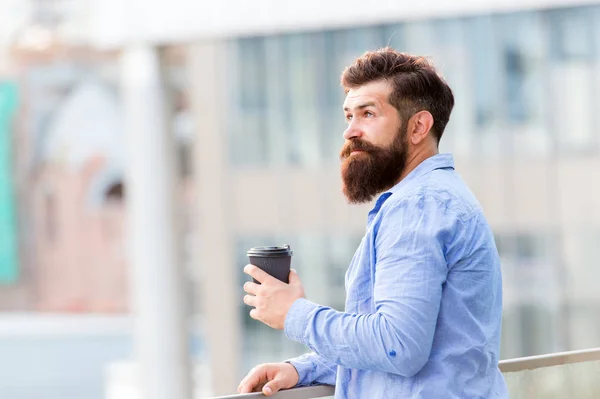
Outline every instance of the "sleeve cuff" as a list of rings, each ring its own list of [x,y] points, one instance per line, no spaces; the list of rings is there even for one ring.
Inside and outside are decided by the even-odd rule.
[[[314,364],[301,360],[302,358],[298,359],[294,359],[286,360],[285,363],[289,363],[295,368],[297,372],[299,377],[298,382],[295,387],[307,386],[311,384],[310,376],[314,370]]]
[[[284,324],[284,334],[290,339],[306,345],[305,338],[305,334],[309,319],[309,314],[319,306],[303,298],[299,298],[293,303],[288,312]]]

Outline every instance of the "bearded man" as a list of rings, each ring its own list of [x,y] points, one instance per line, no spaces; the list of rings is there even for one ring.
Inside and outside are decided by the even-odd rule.
[[[452,90],[426,59],[387,48],[365,54],[344,70],[341,80],[346,96],[343,108],[348,127],[343,134],[345,143],[340,155],[343,191],[350,203],[375,202],[367,217],[366,233],[346,272],[346,304],[344,313],[306,300],[299,276],[291,271],[288,285],[249,264],[244,271],[263,284],[246,283],[244,302],[252,308],[250,316],[276,329],[283,329],[287,337],[308,346],[313,352],[284,362],[257,366],[241,381],[238,391],[242,393],[260,391],[269,396],[281,389],[318,384],[335,385],[335,398],[507,398],[506,385],[498,367],[502,308],[502,284],[500,263],[492,232],[476,199],[455,170],[452,154],[439,154],[438,147],[454,105]]]

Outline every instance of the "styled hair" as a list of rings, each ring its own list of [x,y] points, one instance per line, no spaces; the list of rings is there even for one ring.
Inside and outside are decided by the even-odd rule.
[[[388,81],[394,86],[388,102],[398,110],[401,119],[405,121],[417,112],[424,110],[428,111],[433,117],[434,123],[431,131],[439,144],[442,135],[449,120],[451,112],[454,106],[454,97],[451,89],[429,61],[424,57],[399,52],[391,48],[387,47],[374,51],[367,52],[358,58],[344,70],[341,76],[341,84],[347,94],[349,90],[377,81]]]

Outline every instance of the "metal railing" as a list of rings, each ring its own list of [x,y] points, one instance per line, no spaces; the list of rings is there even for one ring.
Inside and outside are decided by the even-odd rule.
[[[590,349],[557,353],[505,360],[499,362],[500,370],[504,373],[510,373],[556,366],[593,361],[600,361],[600,348],[594,348]]]
[[[334,387],[321,385],[322,386],[316,386],[296,388],[287,390],[282,390],[271,396],[271,398],[278,399],[305,399],[326,397],[334,395]],[[259,393],[242,394],[226,396],[221,396],[213,399],[232,399],[261,398],[265,397],[262,393],[258,392]]]
[[[600,361],[600,348],[594,348],[583,350],[557,353],[504,360],[499,362],[499,367],[503,374],[513,373],[544,368],[578,363]],[[275,399],[305,399],[326,397],[334,395],[334,387],[330,386],[311,386],[280,391],[271,397]],[[258,398],[265,397],[261,392],[256,393],[232,395],[228,396],[223,396],[213,399],[235,399]]]

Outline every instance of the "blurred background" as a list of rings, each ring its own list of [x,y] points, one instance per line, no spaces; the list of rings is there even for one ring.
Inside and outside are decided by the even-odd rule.
[[[600,2],[558,0],[494,1],[382,1],[371,4],[357,1],[300,2],[223,0],[210,4],[189,0],[152,1],[86,0],[0,0],[0,398],[103,399],[178,397],[158,394],[178,384],[200,397],[233,392],[245,372],[256,363],[283,360],[308,350],[252,319],[242,302],[246,251],[251,246],[290,244],[294,252],[293,265],[303,279],[308,299],[343,310],[345,270],[363,235],[369,206],[348,206],[341,193],[338,154],[343,142],[341,71],[362,53],[389,45],[397,50],[430,56],[455,92],[456,106],[441,144],[441,151],[454,153],[458,170],[477,196],[494,231],[504,273],[504,311],[501,355],[504,359],[600,346],[600,185]],[[191,381],[167,377],[166,388],[155,377],[166,371],[192,374]]]

